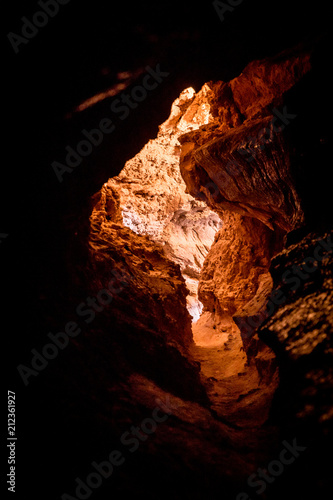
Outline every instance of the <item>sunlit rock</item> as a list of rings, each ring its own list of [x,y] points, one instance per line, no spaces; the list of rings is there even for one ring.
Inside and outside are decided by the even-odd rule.
[[[214,239],[215,233],[222,225],[219,217],[207,207],[206,203],[195,199],[188,192],[179,170],[180,145],[178,138],[180,134],[196,129],[210,122],[211,118],[207,95],[212,92],[205,86],[196,94],[192,88],[185,89],[172,105],[170,117],[159,128],[159,132],[156,139],[150,140],[136,156],[127,162],[120,174],[107,182],[107,186],[111,188],[118,198],[121,212],[123,225],[138,235],[145,235],[163,247],[165,255],[179,266],[189,288],[188,309],[194,320],[198,318],[203,307],[197,298],[197,282],[204,259]]]
[[[300,197],[296,188],[291,165],[291,147],[285,134],[290,123],[298,117],[283,104],[283,95],[310,70],[309,54],[301,54],[284,60],[276,59],[253,62],[246,67],[243,73],[228,83],[212,82],[208,84],[211,92],[206,95],[213,119],[204,127],[181,136],[180,140],[182,144],[181,171],[190,193],[198,199],[203,200],[214,210],[220,213],[224,209],[259,219],[271,229],[278,227],[285,231],[289,231],[301,225],[304,220]]]
[[[239,494],[239,479],[245,483],[250,473],[271,460],[275,438],[281,436],[276,426],[280,410],[301,419],[331,424],[332,407],[316,397],[315,391],[331,391],[331,376],[332,278],[328,260],[298,290],[286,289],[283,278],[286,266],[301,265],[314,242],[306,239],[286,248],[288,237],[303,229],[307,221],[305,192],[310,197],[315,162],[309,161],[310,176],[302,178],[302,156],[287,123],[272,121],[281,115],[292,124],[293,109],[285,106],[286,94],[304,80],[309,70],[309,55],[301,53],[253,62],[230,82],[209,82],[197,93],[191,88],[185,89],[172,105],[170,117],[160,126],[157,137],[149,141],[135,157],[128,161],[118,176],[110,179],[94,197],[87,240],[88,265],[85,270],[89,287],[96,295],[106,284],[113,268],[128,278],[128,286],[115,296],[110,308],[104,310],[88,338],[98,354],[102,351],[107,369],[101,368],[103,382],[116,401],[106,425],[119,434],[119,425],[123,428],[152,414],[156,398],[168,398],[176,405],[166,424],[166,432],[157,432],[142,453],[148,464],[156,463],[177,474],[191,469],[192,478],[204,470],[208,481],[233,482],[231,499]],[[254,319],[267,304],[275,288],[285,291],[286,303],[270,309],[270,316],[263,322]],[[289,405],[295,393],[301,399],[299,404]],[[250,320],[249,336],[240,326]],[[118,375],[113,380],[108,371],[111,365]],[[276,391],[281,377],[280,401]]]

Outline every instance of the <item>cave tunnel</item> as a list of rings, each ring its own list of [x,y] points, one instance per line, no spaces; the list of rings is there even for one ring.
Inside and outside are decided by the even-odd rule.
[[[10,158],[25,168],[6,169],[2,213],[8,212],[8,229],[0,227],[3,274],[11,268],[6,294],[13,328],[8,347],[9,376],[16,395],[21,441],[17,451],[17,486],[17,497],[56,500],[125,498],[215,500],[326,498],[330,489],[331,465],[327,457],[332,445],[332,211],[327,169],[330,163],[328,45],[322,10],[292,13],[288,1],[268,6],[266,1],[214,2],[191,8],[179,1],[162,6],[149,1],[139,5],[119,5],[122,14],[112,24],[105,4],[98,0],[91,7],[71,3],[24,45],[9,67],[10,107],[7,130],[17,130],[18,112],[26,127],[10,137]],[[14,29],[16,16],[12,11],[8,31]],[[55,36],[58,26],[63,28],[61,39]]]

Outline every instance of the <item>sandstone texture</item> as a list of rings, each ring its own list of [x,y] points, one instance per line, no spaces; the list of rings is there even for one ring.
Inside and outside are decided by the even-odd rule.
[[[283,230],[290,230],[300,225],[303,220],[301,201],[296,189],[293,179],[288,142],[283,132],[295,116],[283,104],[283,95],[303,76],[310,70],[309,54],[303,54],[284,60],[255,61],[247,66],[243,73],[228,83],[220,82],[207,84],[211,90],[209,94],[211,110],[214,119],[206,126],[180,137],[182,145],[181,170],[189,191],[193,196],[207,201],[209,205],[218,212],[222,209],[238,212],[243,215],[255,217],[272,229],[277,227]]]
[[[174,498],[217,498],[218,485],[223,484],[221,496],[236,498],[251,473],[277,455],[282,439],[297,432],[297,423],[304,423],[303,438],[309,426],[322,436],[328,436],[332,415],[331,333],[332,327],[332,293],[331,252],[310,271],[308,280],[301,279],[296,291],[291,287],[293,274],[285,276],[285,272],[302,266],[309,252],[313,256],[319,238],[328,241],[329,232],[311,232],[307,229],[311,179],[302,177],[301,154],[296,146],[295,124],[299,116],[292,106],[294,89],[312,73],[311,52],[295,50],[269,59],[254,61],[230,82],[208,82],[197,93],[191,88],[185,89],[172,105],[170,116],[160,127],[156,138],[149,141],[135,157],[128,161],[119,175],[108,180],[93,198],[89,221],[82,229],[80,239],[85,250],[84,272],[78,281],[80,287],[106,303],[89,332],[75,346],[78,365],[82,367],[83,382],[73,382],[70,391],[78,391],[83,402],[90,398],[92,389],[86,382],[90,369],[99,382],[103,401],[97,409],[100,439],[107,435],[115,439],[134,422],[139,423],[153,412],[157,399],[170,401],[173,407],[168,419],[138,452],[141,462],[160,481],[182,482]],[[130,475],[136,482],[136,491],[142,494],[147,486],[131,461],[128,470],[118,474],[118,492],[127,491],[124,483]],[[269,299],[279,290],[286,299],[268,310]],[[165,498],[164,494],[150,491],[152,498]],[[188,480],[193,485],[187,494]]]
[[[236,317],[242,313],[242,309],[255,295],[260,283],[266,280],[270,283],[269,269],[270,261],[276,247],[275,234],[259,221],[255,219],[242,216],[237,213],[224,212],[223,227],[217,234],[213,245],[206,259],[200,276],[199,297],[209,311],[216,311]]]
[[[112,188],[119,202],[123,225],[138,235],[146,235],[162,247],[166,256],[179,265],[188,287],[188,308],[194,319],[198,320],[202,307],[197,298],[197,288],[200,271],[215,234],[222,224],[217,214],[210,210],[204,202],[196,200],[186,192],[186,187],[179,170],[180,145],[178,139],[179,135],[208,123],[211,118],[207,101],[208,87],[204,86],[197,95],[191,87],[183,91],[178,99],[173,103],[170,116],[159,128],[159,132],[156,139],[150,140],[134,158],[128,161],[118,176],[109,180],[105,187]]]
[[[206,85],[212,90],[206,95],[212,117],[209,122],[198,129],[182,135],[179,139],[182,145],[180,169],[189,192],[199,200],[203,200],[220,216],[223,223],[205,260],[199,282],[199,298],[205,310],[235,318],[238,325],[244,319],[254,317],[267,301],[272,290],[272,282],[269,271],[271,258],[283,248],[285,236],[288,232],[303,225],[305,218],[295,176],[297,169],[292,160],[293,149],[287,132],[298,115],[292,113],[284,101],[289,91],[311,70],[310,53],[300,52],[296,55],[281,54],[274,58],[250,63],[241,74],[229,82],[210,82]],[[248,348],[248,338],[243,334],[244,347]]]

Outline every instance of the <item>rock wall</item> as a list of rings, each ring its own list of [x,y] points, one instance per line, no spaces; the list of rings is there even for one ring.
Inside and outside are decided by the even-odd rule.
[[[197,397],[203,394],[199,384],[193,384],[193,392],[189,385],[198,380],[199,369],[188,353],[188,349],[192,342],[191,321],[186,306],[187,289],[179,267],[166,257],[161,246],[144,235],[138,235],[124,225],[117,191],[107,183],[94,198],[94,205],[90,220],[90,231],[88,245],[88,265],[86,273],[86,279],[92,294],[108,304],[107,294],[111,296],[110,307],[104,307],[103,316],[113,328],[117,332],[117,342],[128,346],[125,356],[145,373],[155,373],[157,366],[168,364],[168,369],[177,373],[184,368],[183,381],[185,385],[181,384],[171,376],[164,383],[166,388]]]
[[[229,82],[211,82],[207,84],[212,91],[206,95],[211,109],[212,120],[197,130],[183,134],[179,139],[182,145],[180,169],[189,191],[196,198],[204,201],[218,214],[224,222],[205,261],[199,282],[199,297],[204,305],[204,310],[215,311],[235,317],[249,317],[255,315],[267,300],[272,287],[269,269],[271,258],[283,248],[285,234],[303,225],[305,221],[301,198],[298,191],[294,174],[296,168],[291,159],[293,149],[288,134],[288,126],[298,115],[291,113],[285,103],[285,95],[311,70],[310,53],[300,52],[296,55],[281,54],[277,57],[261,61],[252,61],[240,75]],[[244,339],[245,348],[249,343]]]
[[[298,242],[290,244],[272,260],[270,271],[272,276],[274,290],[281,295],[281,305],[273,309],[258,331],[259,337],[273,347],[283,367],[281,384],[284,394],[279,400],[284,409],[284,421],[286,425],[296,425],[287,419],[292,417],[299,423],[305,420],[322,427],[325,434],[332,423],[333,414],[332,363],[333,305],[333,254],[332,231],[323,233],[310,233]]]
[[[222,314],[233,316],[241,315],[244,305],[255,296],[260,284],[266,282],[269,288],[271,281],[269,271],[270,260],[277,246],[275,233],[257,219],[246,217],[239,214],[225,211],[223,227],[217,234],[213,245],[206,259],[200,276],[199,291],[199,297],[207,309],[213,312],[218,311]]]
[[[112,395],[112,405],[102,399],[101,408],[103,433],[119,436],[126,426],[151,414],[157,397],[171,400],[172,412],[166,425],[140,452],[140,460],[163,481],[180,482],[179,497],[186,498],[188,483],[198,498],[215,498],[210,489],[221,490],[227,497],[235,498],[248,475],[279,452],[279,431],[295,431],[298,422],[314,423],[327,434],[331,416],[331,399],[326,400],[325,393],[331,391],[330,350],[332,282],[330,257],[311,273],[311,279],[300,287],[297,295],[285,288],[284,275],[286,268],[301,265],[309,249],[314,252],[318,237],[328,238],[327,232],[301,238],[308,233],[310,180],[301,177],[302,164],[294,124],[300,118],[291,105],[294,89],[313,73],[310,52],[295,51],[251,64],[232,82],[209,82],[197,93],[187,88],[173,104],[170,117],[161,125],[157,136],[127,163],[118,176],[108,180],[93,198],[88,230],[82,238],[87,251],[81,288],[106,301],[104,290],[109,289],[112,299],[84,340],[85,348],[80,347],[82,371],[87,380],[87,370],[93,369],[103,390]],[[283,290],[286,300],[259,321],[254,321],[275,290]],[[136,478],[135,491],[148,491],[143,479],[137,476],[134,465],[129,475]],[[83,383],[79,386],[84,398],[91,394]],[[241,327],[251,319],[251,335]],[[298,404],[288,405],[294,396]],[[188,310],[197,321],[193,324]],[[124,473],[121,484],[129,477]]]
[[[300,54],[283,60],[282,56],[268,60],[256,61],[248,65],[242,74],[230,82],[208,83],[211,90],[208,96],[213,118],[208,125],[179,138],[182,144],[181,171],[190,193],[199,199],[204,199],[216,211],[225,209],[258,219],[272,229],[278,227],[285,231],[293,229],[301,225],[303,221],[301,202],[295,186],[290,159],[290,146],[284,133],[287,126],[296,116],[284,106],[283,96],[293,86],[310,70],[309,54]]]
[[[162,247],[165,255],[172,261],[179,265],[186,282],[188,290],[188,310],[196,321],[203,307],[197,298],[197,288],[200,271],[205,257],[214,239],[215,234],[222,224],[219,216],[208,208],[205,202],[196,200],[186,192],[186,186],[180,174],[179,167],[180,145],[178,139],[179,135],[198,128],[211,120],[210,109],[206,98],[210,91],[205,85],[197,94],[190,88],[183,91],[178,99],[173,103],[170,116],[160,127],[156,139],[150,140],[136,156],[127,162],[120,174],[107,182],[104,187],[111,188],[117,197],[123,225],[139,235],[146,235]]]

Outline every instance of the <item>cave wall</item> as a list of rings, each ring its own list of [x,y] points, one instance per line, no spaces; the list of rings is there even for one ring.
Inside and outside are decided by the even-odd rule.
[[[205,202],[193,198],[187,191],[179,170],[180,144],[178,140],[179,135],[198,128],[211,120],[210,107],[207,101],[207,95],[211,90],[205,85],[197,94],[192,88],[185,89],[172,105],[170,115],[166,121],[160,125],[157,137],[151,140],[131,159],[125,165],[118,176],[109,179],[105,186],[112,189],[118,199],[123,225],[136,234],[145,236],[158,244],[169,259],[179,265],[187,286],[187,307],[193,318],[197,320],[203,307],[197,296],[198,279],[203,262],[217,231],[222,224],[218,215],[208,208]],[[111,203],[111,197],[106,193],[106,199]]]
[[[250,337],[241,325],[257,315],[280,282],[286,262],[304,254],[302,232],[308,233],[310,189],[304,181],[295,132],[296,118],[288,118],[289,113],[302,120],[302,102],[292,107],[294,89],[312,74],[310,52],[295,52],[253,63],[231,82],[209,82],[196,94],[189,88],[174,102],[169,119],[161,125],[156,139],[152,140],[129,162],[118,176],[109,180],[93,198],[90,218],[80,236],[86,254],[80,286],[97,297],[116,276],[117,287],[111,289],[112,301],[107,305],[85,340],[92,353],[118,373],[112,379],[102,369],[102,386],[118,397],[103,426],[105,432],[116,435],[131,421],[139,421],[154,409],[155,398],[170,398],[174,405],[167,426],[167,433],[157,432],[155,439],[139,455],[149,469],[163,470],[162,477],[177,478],[184,475],[194,484],[197,478],[201,488],[209,482],[215,488],[222,481],[224,492],[236,496],[240,485],[257,466],[268,460],[278,448],[279,431],[285,429],[281,423],[287,414],[295,420],[297,412],[306,412],[309,398],[318,401],[308,388],[312,351],[308,364],[295,363],[291,356],[288,370],[282,370],[280,386],[276,394],[278,363],[292,348],[298,323],[297,304],[292,295],[285,309],[276,308],[267,323],[252,323]],[[320,346],[313,378],[320,387],[330,391],[328,340],[322,333],[329,323],[328,316],[321,313],[322,304],[318,297],[323,278],[314,279],[302,320],[311,333],[305,342]],[[204,304],[205,326],[213,336],[209,351],[194,345],[190,316],[186,308],[191,279],[199,281],[199,299]],[[307,391],[301,405],[283,412],[291,397]],[[331,279],[325,262],[325,300],[331,301]],[[236,346],[235,372],[223,364]],[[227,384],[215,377],[220,364],[228,375]],[[317,421],[329,422],[329,405],[325,405],[325,418],[320,407]],[[279,122],[278,130],[272,120],[280,114],[291,123]],[[308,322],[313,303],[317,305],[318,315]],[[294,251],[284,250],[290,239],[294,240]],[[303,366],[302,377],[296,378],[299,366]],[[98,410],[104,415],[109,409],[107,405]],[[288,384],[289,376],[295,377],[296,384]],[[313,329],[318,318],[323,327]],[[82,362],[82,372],[86,375],[87,366]],[[223,339],[220,344],[215,340],[219,334]],[[320,369],[323,354],[326,365]],[[138,489],[146,487],[138,480]],[[263,141],[263,129],[268,131]]]
[[[270,289],[271,280],[269,273],[270,260],[277,246],[276,237],[273,231],[256,219],[225,211],[223,215],[223,227],[218,233],[206,259],[200,276],[199,289],[199,297],[208,311],[218,311],[222,314],[233,316],[241,315],[244,311],[244,307],[256,294],[260,283],[266,283],[266,289]]]
[[[316,51],[299,48],[261,61],[254,61],[247,66],[240,75],[229,82],[208,82],[211,91],[207,96],[210,104],[212,117],[210,123],[180,137],[182,148],[180,167],[189,192],[198,199],[203,200],[226,222],[217,235],[204,264],[199,283],[199,296],[206,310],[217,309],[234,317],[243,331],[242,325],[250,318],[252,335],[261,322],[253,323],[255,315],[263,309],[272,291],[272,282],[269,271],[271,258],[284,248],[287,234],[308,227],[310,220],[314,223],[308,208],[317,192],[308,193],[314,176],[304,169],[305,159],[311,154],[298,151],[296,145],[307,124],[307,138],[318,125],[309,111],[312,107],[311,99],[306,103],[298,97],[298,92],[313,96],[313,74],[320,74],[320,66],[317,62]],[[319,226],[327,217],[327,194],[320,203],[316,203],[316,209],[322,211],[316,222]],[[248,328],[244,329],[244,346],[248,346]],[[324,133],[321,140],[321,153],[325,147]],[[313,138],[308,142],[318,151]],[[325,192],[325,182],[322,187]]]
[[[88,263],[85,273],[85,286],[89,287],[93,295],[98,297],[102,290],[107,291],[100,300],[105,300],[108,307],[104,307],[103,316],[108,325],[113,325],[109,335],[116,334],[116,342],[122,346],[124,358],[135,364],[137,369],[143,373],[153,375],[158,380],[162,380],[165,388],[172,389],[178,393],[200,399],[203,395],[198,379],[199,368],[189,356],[188,349],[192,342],[191,319],[186,307],[187,289],[179,267],[166,257],[162,247],[144,235],[138,235],[124,225],[118,194],[112,186],[106,185],[95,195],[90,220],[90,231],[87,243]],[[164,378],[164,370],[158,367],[162,365],[172,372],[179,373],[179,368],[184,368],[182,383],[179,384],[177,377]],[[107,294],[111,297],[108,304]]]
[[[225,225],[219,232],[204,264],[199,283],[199,296],[207,310],[223,314],[228,311],[239,326],[249,361],[255,362],[259,372],[266,376],[272,371],[272,359],[268,356],[268,345],[277,356],[280,380],[270,416],[279,424],[281,436],[297,436],[309,449],[305,465],[311,473],[306,479],[301,465],[295,469],[292,490],[285,477],[270,498],[303,494],[306,498],[318,495],[330,474],[325,457],[331,448],[332,400],[331,340],[332,336],[332,212],[324,167],[329,158],[325,99],[328,93],[322,78],[326,64],[325,57],[318,48],[314,52],[294,54],[291,59],[286,53],[273,59],[249,64],[240,76],[228,83],[210,84],[218,102],[214,123],[179,138],[182,144],[181,171],[190,192],[199,199],[203,199],[225,220]],[[281,121],[277,130],[277,115]]]
[[[284,249],[273,258],[270,269],[274,290],[282,296],[281,304],[273,309],[257,331],[260,339],[272,346],[283,368],[281,389],[286,398],[278,397],[283,410],[283,419],[286,426],[304,425],[304,421],[321,427],[324,435],[328,433],[328,429],[332,422],[332,351],[333,313],[332,277],[333,257],[332,231],[321,233],[310,233],[296,243],[288,243]]]
[[[299,196],[293,181],[293,170],[290,160],[290,145],[284,132],[288,124],[297,116],[284,106],[283,95],[310,70],[309,53],[294,56],[282,55],[278,57],[250,63],[241,74],[230,82],[209,82],[212,93],[208,94],[212,111],[213,120],[206,126],[180,137],[182,145],[181,171],[190,193],[194,196],[204,200],[217,211],[223,209],[237,212],[243,215],[257,218],[272,229],[278,227],[284,231],[289,231],[301,225],[303,221],[302,209]]]

